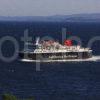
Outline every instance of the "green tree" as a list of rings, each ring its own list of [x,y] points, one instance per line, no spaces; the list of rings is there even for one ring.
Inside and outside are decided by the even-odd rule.
[[[2,99],[5,100],[18,100],[14,95],[8,94],[4,94],[3,96],[2,94]]]

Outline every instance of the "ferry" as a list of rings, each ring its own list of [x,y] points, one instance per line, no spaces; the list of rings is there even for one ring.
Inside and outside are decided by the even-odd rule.
[[[33,61],[37,60],[35,61],[39,60],[42,61],[46,61],[50,60],[48,61],[59,60],[70,60],[83,59],[87,59],[92,58],[92,50],[90,48],[86,48],[82,47],[79,45],[74,45],[72,44],[72,40],[65,40],[63,45],[56,41],[51,40],[47,40],[41,41],[39,37],[35,40],[37,41],[33,44],[34,43],[26,43],[26,45],[31,46],[31,49],[27,48],[29,49],[21,51],[19,53],[19,57],[20,59],[35,60]]]

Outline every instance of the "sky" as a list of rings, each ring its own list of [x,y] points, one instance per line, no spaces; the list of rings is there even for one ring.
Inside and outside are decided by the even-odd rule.
[[[100,13],[100,0],[0,0],[0,16],[44,16],[59,15],[69,15],[73,14],[86,13]]]

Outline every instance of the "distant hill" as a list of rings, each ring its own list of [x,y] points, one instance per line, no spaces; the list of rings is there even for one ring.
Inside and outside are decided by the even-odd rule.
[[[80,14],[66,15],[62,15],[48,16],[19,16],[21,17],[17,16],[11,17],[0,16],[0,21],[36,21],[51,22],[100,22],[100,13],[95,13],[97,14]]]

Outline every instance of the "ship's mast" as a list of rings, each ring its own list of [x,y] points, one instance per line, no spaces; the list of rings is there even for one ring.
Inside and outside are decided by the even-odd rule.
[[[38,36],[36,39],[36,44],[38,47],[40,39]]]

